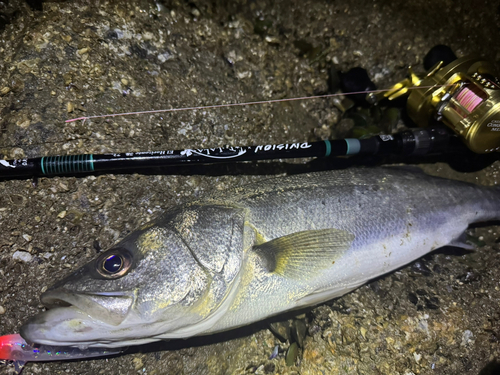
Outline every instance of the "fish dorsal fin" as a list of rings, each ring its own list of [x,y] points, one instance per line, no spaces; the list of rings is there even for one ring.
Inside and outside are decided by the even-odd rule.
[[[324,229],[320,230],[311,230],[298,232],[271,240],[253,248],[262,260],[262,264],[268,272],[280,275],[284,277],[299,280],[307,280],[317,275],[319,271],[328,268],[349,249],[355,237],[354,235],[346,231],[337,229]]]

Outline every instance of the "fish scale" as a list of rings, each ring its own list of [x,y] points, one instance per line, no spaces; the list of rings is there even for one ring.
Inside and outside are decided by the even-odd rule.
[[[280,177],[215,193],[170,210],[160,219],[129,235],[93,261],[55,285],[42,295],[41,300],[50,309],[25,323],[20,332],[29,341],[52,345],[111,347],[140,344],[157,340],[204,335],[236,328],[290,310],[317,304],[342,295],[379,276],[396,269],[439,247],[458,243],[460,237],[470,223],[500,218],[500,192],[496,189],[428,176],[416,169],[386,168],[359,168]],[[121,268],[107,270],[106,260],[122,261]]]

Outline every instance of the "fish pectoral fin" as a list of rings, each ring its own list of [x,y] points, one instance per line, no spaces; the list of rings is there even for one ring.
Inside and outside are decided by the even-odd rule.
[[[355,236],[347,231],[336,229],[323,229],[321,230],[311,230],[298,232],[271,240],[262,244],[253,247],[253,249],[260,258],[263,266],[268,272],[280,275],[289,278],[299,280],[307,280],[317,276],[318,271],[328,268],[350,248]]]

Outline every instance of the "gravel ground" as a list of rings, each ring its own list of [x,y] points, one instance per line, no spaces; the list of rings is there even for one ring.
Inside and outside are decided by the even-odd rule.
[[[25,2],[0,1],[0,159],[62,154],[158,150],[229,145],[262,144],[310,140],[341,135],[340,114],[331,99],[91,120],[66,123],[66,118],[143,110],[241,102],[328,93],[328,69],[347,70],[358,65],[364,67],[379,87],[387,87],[405,76],[408,65],[421,65],[423,57],[434,44],[447,44],[460,56],[474,52],[493,62],[499,61],[500,47],[497,41],[500,2],[374,0],[370,1],[170,1],[156,3],[148,0],[43,2],[43,10],[32,9]],[[23,374],[391,374],[493,374],[500,370],[500,312],[497,306],[500,298],[500,228],[492,226],[470,230],[479,247],[476,252],[443,249],[336,300],[289,319],[297,334],[282,342],[261,324],[222,335],[145,346],[125,355],[97,360],[27,364]],[[212,190],[259,180],[261,176],[319,168],[298,160],[284,164],[270,163],[170,171],[176,174],[110,174],[80,178],[41,178],[35,187],[30,180],[0,181],[0,334],[15,333],[26,319],[43,310],[38,297],[52,282],[82,265],[135,228],[159,215],[163,210]],[[443,163],[421,165],[428,173],[489,185],[497,185],[500,166],[497,162],[476,173],[458,173]],[[0,366],[0,374],[12,373],[12,367]],[[269,359],[277,345],[278,356]]]

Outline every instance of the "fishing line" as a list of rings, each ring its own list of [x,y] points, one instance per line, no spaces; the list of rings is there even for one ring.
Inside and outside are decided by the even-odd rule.
[[[212,109],[244,106],[270,104],[282,102],[290,102],[295,101],[328,98],[353,95],[385,93],[393,90],[393,88],[389,89],[382,89],[362,91],[343,93],[328,94],[304,97],[298,97],[278,99],[266,100],[249,102],[235,103],[201,106],[184,107],[158,110],[154,110],[120,113],[103,115],[85,116],[67,120],[65,120],[65,123],[70,123],[82,120],[82,124],[91,119],[105,118],[135,115],[161,113],[169,113],[185,111],[205,110]],[[37,146],[49,144],[58,144],[72,142],[77,142],[82,140],[87,141],[95,140],[91,137],[77,137],[79,138],[69,139],[62,141],[49,141],[41,143],[23,144],[6,145],[5,148],[33,146]],[[409,87],[408,90],[417,89],[425,89],[451,86],[453,85],[436,85],[432,86]],[[128,140],[129,138],[116,138],[110,139],[114,141]],[[104,142],[110,138],[103,138]]]
[[[101,115],[87,116],[71,119],[64,121],[67,123],[73,122],[81,120],[85,121],[90,119],[123,116],[147,114],[175,112],[186,111],[203,110],[219,108],[235,107],[240,106],[258,105],[274,103],[286,102],[317,99],[324,98],[329,98],[343,96],[365,94],[372,94],[383,93],[391,91],[393,89],[379,89],[375,90],[359,91],[356,92],[340,93],[320,95],[303,97],[298,97],[248,102],[223,104],[202,106],[186,107],[166,109],[131,112]],[[409,87],[407,90],[436,88],[440,87],[453,86],[451,85],[436,85],[430,86]]]

